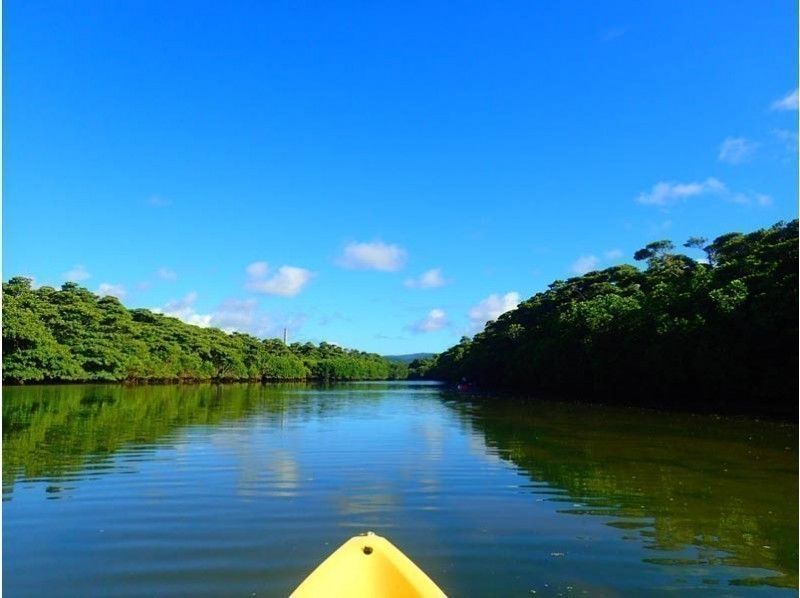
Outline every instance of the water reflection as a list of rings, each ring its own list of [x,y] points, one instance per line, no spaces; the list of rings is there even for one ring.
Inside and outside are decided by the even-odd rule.
[[[464,398],[429,385],[394,382],[317,387],[308,385],[150,386],[72,386],[7,388],[3,402],[4,539],[9,593],[46,595],[44,579],[73,575],[73,596],[102,586],[113,596],[150,594],[167,595],[285,595],[338,541],[368,529],[389,535],[414,556],[451,595],[489,595],[501,587],[509,594],[637,594],[653,588],[701,588],[715,584],[744,593],[749,583],[769,592],[797,586],[797,427],[781,424],[548,403]]]
[[[346,387],[329,394],[324,402],[314,400],[319,389],[308,384],[286,384],[264,385],[245,384],[221,386],[212,385],[123,387],[119,386],[38,386],[6,388],[3,404],[3,493],[12,493],[14,481],[21,476],[29,480],[68,479],[77,474],[82,478],[120,469],[111,459],[114,453],[125,446],[126,452],[124,462],[132,465],[141,459],[136,453],[151,452],[180,430],[192,426],[224,428],[224,424],[238,421],[257,414],[263,423],[279,428],[291,421],[301,424],[311,419],[327,417],[344,408],[349,401],[380,401],[380,386],[364,392]]]
[[[445,401],[473,430],[480,433],[490,453],[512,462],[536,482],[545,482],[544,488],[534,484],[531,489],[536,495],[549,494],[545,500],[563,503],[560,514],[608,516],[607,525],[624,531],[624,538],[641,541],[655,553],[644,561],[661,565],[725,565],[779,571],[781,575],[760,575],[735,578],[733,584],[796,587],[798,582],[798,530],[797,427],[779,423],[543,402],[525,402],[495,399],[459,400],[445,394]],[[659,550],[684,556],[657,556]]]

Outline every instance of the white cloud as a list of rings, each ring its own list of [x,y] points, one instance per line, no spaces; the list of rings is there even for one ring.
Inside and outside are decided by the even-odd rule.
[[[796,131],[785,129],[773,129],[772,133],[782,144],[785,150],[790,153],[798,153],[798,135]]]
[[[718,161],[734,164],[740,164],[748,161],[753,155],[759,144],[755,142],[749,141],[743,137],[727,137],[721,145],[718,156]]]
[[[598,269],[602,261],[611,262],[618,260],[624,256],[624,252],[618,248],[614,248],[603,252],[603,259],[591,254],[581,256],[574,261],[570,266],[570,272],[579,276]]]
[[[783,97],[775,101],[771,105],[771,109],[778,111],[794,111],[798,110],[798,90],[796,89],[789,92]]]
[[[260,311],[258,302],[256,298],[240,299],[230,298],[225,300],[209,313],[199,313],[195,306],[198,296],[196,292],[190,292],[181,299],[169,301],[163,308],[155,308],[151,311],[180,319],[184,322],[202,327],[215,327],[229,333],[237,331],[251,334],[260,337],[280,337],[285,326],[293,332],[299,331],[307,319],[301,314],[273,316]]]
[[[254,299],[226,299],[210,315],[210,325],[221,329],[227,332],[239,331],[246,332],[251,332],[258,335],[271,328],[271,322],[267,316],[258,312],[258,302]]]
[[[386,244],[380,241],[365,243],[352,242],[346,245],[342,254],[337,261],[338,265],[350,269],[369,269],[383,271],[397,271],[403,268],[406,262],[407,252],[401,247],[394,244]]]
[[[709,177],[705,181],[688,183],[662,182],[655,184],[649,193],[642,192],[636,199],[636,202],[647,205],[659,205],[664,206],[674,204],[691,197],[709,194],[723,194],[728,191],[724,184],[715,178]]]
[[[177,273],[174,271],[166,267],[161,267],[156,273],[159,278],[163,280],[171,281],[175,281],[177,278]]]
[[[279,267],[276,273],[268,277],[269,268],[266,262],[256,262],[247,266],[248,280],[245,286],[248,290],[260,293],[288,297],[297,295],[311,280],[313,273],[305,269],[286,265]]]
[[[194,306],[198,296],[196,292],[190,292],[182,298],[178,300],[171,300],[162,308],[155,308],[150,311],[177,318],[187,323],[203,327],[211,326],[212,314],[198,314]]]
[[[71,282],[78,282],[86,280],[92,277],[83,265],[76,265],[71,269],[63,274],[64,280]]]
[[[750,198],[747,194],[741,193],[735,193],[730,195],[730,199],[733,203],[742,204],[750,204]]]
[[[441,309],[435,308],[430,311],[425,318],[412,324],[408,327],[412,332],[423,333],[432,332],[440,330],[448,324],[447,316],[445,311]]]
[[[419,277],[406,279],[404,283],[407,288],[417,288],[424,289],[435,288],[443,286],[448,283],[443,276],[440,268],[435,268],[422,273]]]
[[[41,287],[42,285],[33,274],[23,273],[19,276],[29,279],[31,288],[35,290]]]
[[[261,278],[265,277],[269,270],[267,262],[260,261],[262,262],[255,262],[251,264],[246,267],[246,271],[249,276],[253,278]]]
[[[735,193],[731,193],[727,195],[727,199],[732,202],[743,205],[756,205],[762,207],[772,205],[773,201],[769,195],[755,192],[739,192]]]
[[[518,292],[509,292],[504,295],[492,294],[471,308],[468,314],[471,324],[472,330],[479,330],[489,321],[497,319],[502,314],[515,308],[519,304],[520,296]]]
[[[677,203],[691,197],[705,195],[716,195],[729,202],[746,205],[766,206],[772,204],[772,199],[768,196],[754,191],[742,192],[734,192],[730,190],[720,181],[712,177],[702,182],[682,183],[660,182],[653,187],[650,193],[642,193],[635,199],[639,203],[666,207]]]
[[[125,297],[126,291],[123,285],[106,283],[105,282],[100,284],[96,292],[99,296],[113,296],[121,300]]]
[[[596,269],[600,261],[595,255],[586,255],[584,256],[580,256],[570,267],[571,272],[581,275]]]
[[[767,206],[772,205],[773,201],[769,195],[757,193],[754,195],[754,199],[757,204],[761,206]]]

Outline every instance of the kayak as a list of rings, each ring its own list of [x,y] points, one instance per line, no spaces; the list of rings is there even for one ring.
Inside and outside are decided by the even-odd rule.
[[[370,597],[397,598],[426,597],[445,597],[445,595],[427,575],[385,538],[369,532],[367,534],[354,537],[347,541],[316,568],[289,597],[300,598],[325,596],[330,597],[346,596],[351,598]]]

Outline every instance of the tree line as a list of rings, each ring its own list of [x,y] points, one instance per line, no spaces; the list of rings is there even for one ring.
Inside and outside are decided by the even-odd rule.
[[[704,251],[705,258],[695,259],[679,252],[669,240],[654,241],[633,256],[647,266],[621,265],[556,282],[490,323],[472,338],[463,337],[459,343],[435,357],[410,363],[410,376],[455,381],[465,378],[479,386],[550,396],[622,404],[730,412],[745,412],[797,417],[798,384],[798,220],[792,220],[750,233],[727,233],[709,243],[703,238],[690,238],[683,247]]]
[[[3,381],[9,383],[88,381],[124,382],[147,381],[179,382],[184,381],[303,380],[307,379],[328,380],[389,379],[406,378],[407,366],[387,360],[378,355],[344,348],[324,342],[286,345],[278,339],[261,339],[239,332],[228,333],[217,328],[203,328],[145,309],[128,309],[112,296],[101,297],[74,283],[65,283],[60,289],[44,286],[34,289],[30,278],[14,277],[3,284]]]

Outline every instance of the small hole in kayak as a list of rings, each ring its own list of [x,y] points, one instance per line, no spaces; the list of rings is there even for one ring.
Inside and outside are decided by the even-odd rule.
[[[362,550],[365,555],[369,555],[373,552],[373,548],[369,546],[364,546]]]

